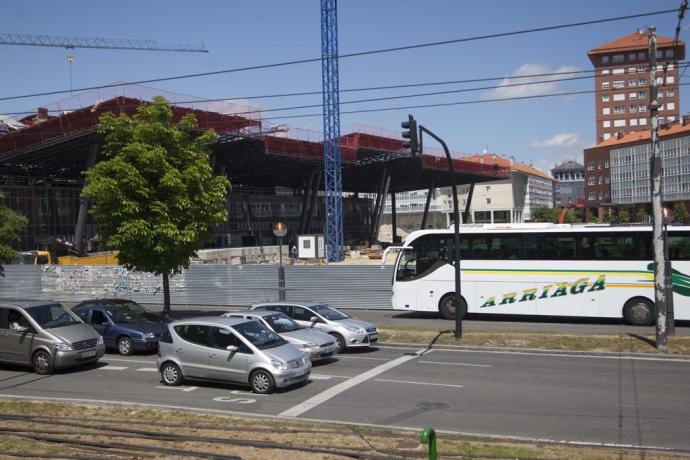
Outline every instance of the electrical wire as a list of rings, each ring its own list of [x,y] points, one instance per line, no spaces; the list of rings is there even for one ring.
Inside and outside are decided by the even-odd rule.
[[[505,32],[496,33],[439,41],[373,50],[362,51],[337,55],[339,59],[371,55],[459,43],[464,43],[494,38],[508,37],[533,33],[577,27],[665,14],[677,12],[673,10],[660,10],[643,13],[584,21]],[[135,81],[130,84],[143,84],[225,74],[246,71],[288,66],[316,62],[320,62],[322,58],[318,57],[267,64],[212,71]],[[43,96],[70,93],[68,92],[102,89],[123,86],[120,84],[110,84],[64,90],[36,93],[14,96],[0,97],[0,101],[4,101]]]

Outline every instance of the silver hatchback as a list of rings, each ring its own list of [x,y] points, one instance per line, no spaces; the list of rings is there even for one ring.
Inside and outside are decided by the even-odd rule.
[[[222,315],[224,317],[229,317],[242,318],[259,321],[265,326],[302,350],[307,357],[312,361],[321,360],[334,357],[337,351],[337,347],[334,337],[326,333],[300,325],[283,313],[281,312],[255,310],[257,311],[233,312],[229,312]]]
[[[256,321],[236,318],[210,317],[202,317],[171,322],[168,326],[169,331],[160,338],[157,365],[165,385],[180,385],[185,378],[203,380],[234,382],[249,385],[254,393],[270,393],[276,388],[283,388],[308,379],[311,369],[311,362],[300,350]]]
[[[0,361],[20,365],[32,365],[37,374],[51,374],[54,370],[95,363],[105,352],[103,338],[76,315],[60,303],[45,301],[18,301],[0,305]]]

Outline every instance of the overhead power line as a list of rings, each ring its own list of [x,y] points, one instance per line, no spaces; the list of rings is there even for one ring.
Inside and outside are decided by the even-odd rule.
[[[439,41],[372,50],[341,54],[337,57],[340,59],[393,52],[476,41],[494,38],[500,38],[561,29],[570,28],[659,15],[671,13],[675,13],[676,9],[671,9],[621,16],[583,21],[564,24],[489,34]],[[147,84],[151,83],[209,76],[287,66],[321,61],[321,57],[317,57],[282,62],[197,73],[134,81],[130,84]],[[15,96],[1,97],[0,101],[69,93],[71,90],[60,90]],[[108,84],[74,89],[74,91],[81,91],[110,88],[123,85],[117,84]]]

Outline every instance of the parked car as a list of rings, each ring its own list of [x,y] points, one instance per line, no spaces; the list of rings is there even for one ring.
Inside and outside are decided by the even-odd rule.
[[[333,357],[337,351],[337,347],[334,337],[324,332],[302,326],[281,312],[256,310],[255,311],[237,312],[229,312],[222,315],[224,317],[249,319],[259,321],[263,325],[299,348],[311,361],[315,361]]]
[[[131,309],[137,311],[138,313],[149,321],[156,322],[170,322],[171,320],[163,315],[162,313],[154,312],[150,310],[146,307],[134,301],[128,299],[112,298],[103,298],[99,299],[94,299],[83,301],[73,307],[73,309],[83,307],[88,307],[123,306],[127,306]]]
[[[48,301],[16,301],[16,302],[0,304],[0,361],[23,365],[31,365],[37,374],[51,374],[55,370],[95,363],[105,352],[103,338],[67,308],[59,303]]]
[[[254,392],[262,394],[271,393],[276,387],[282,388],[307,380],[311,370],[311,362],[299,349],[264,326],[260,322],[238,318],[210,317],[201,317],[171,322],[168,326],[168,332],[161,338],[157,366],[166,385],[179,385],[186,379],[190,379],[233,382],[249,385]]]
[[[166,325],[161,316],[158,321],[140,306],[136,303],[120,302],[93,302],[85,301],[72,308],[73,312],[103,336],[106,347],[116,349],[122,355],[130,355],[137,351],[156,352],[160,335],[167,330]]]
[[[354,318],[331,306],[323,303],[311,302],[280,301],[254,304],[249,310],[265,310],[276,311],[284,313],[301,325],[315,328],[332,335],[336,340],[338,354],[344,352],[347,348],[360,347],[367,347],[378,342],[379,336],[378,328],[374,324]]]

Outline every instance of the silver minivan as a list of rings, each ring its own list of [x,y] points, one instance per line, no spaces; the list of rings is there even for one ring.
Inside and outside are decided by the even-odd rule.
[[[337,348],[334,337],[326,333],[300,325],[283,313],[281,312],[254,310],[256,311],[234,312],[229,312],[220,316],[226,317],[245,318],[259,321],[266,327],[279,335],[302,350],[305,355],[312,361],[321,360],[331,358],[336,354]]]
[[[62,304],[49,301],[18,301],[10,303],[0,303],[0,361],[20,365],[32,365],[37,374],[50,374],[55,370],[95,363],[105,352],[103,339],[100,335]]]
[[[379,338],[379,330],[374,324],[354,318],[331,306],[320,302],[300,301],[279,301],[255,304],[251,306],[249,310],[266,310],[283,312],[299,324],[308,327],[312,327],[332,335],[336,341],[338,354],[344,352],[347,348],[360,347],[368,347],[378,342]]]
[[[249,385],[254,393],[270,393],[276,388],[283,388],[308,379],[311,369],[311,362],[300,350],[256,321],[237,318],[211,317],[202,317],[171,322],[168,326],[168,331],[160,337],[157,365],[165,385],[180,385],[185,378],[202,380],[236,382]]]

